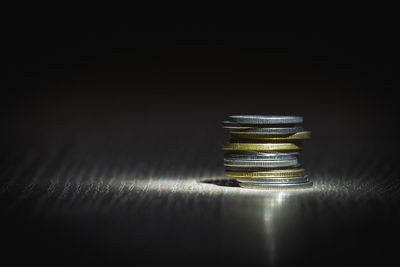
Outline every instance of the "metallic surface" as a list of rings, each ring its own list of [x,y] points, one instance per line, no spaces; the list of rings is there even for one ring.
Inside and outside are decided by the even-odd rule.
[[[239,153],[234,151],[226,151],[224,155],[227,157],[228,157],[231,155],[250,156],[259,156],[263,157],[264,156],[268,157],[272,155],[283,156],[288,156],[292,157],[301,155],[300,154],[300,151],[283,151],[285,152],[277,151],[272,151],[268,152],[262,151],[240,151]]]
[[[307,131],[302,131],[304,132],[299,132],[286,136],[272,135],[268,133],[257,133],[241,132],[243,133],[237,132],[232,132],[231,135],[234,138],[252,139],[261,140],[270,140],[279,141],[294,140],[298,140],[307,139],[311,138],[311,132]]]
[[[250,151],[248,150],[255,151],[276,151],[295,150],[300,150],[301,148],[302,147],[298,144],[290,143],[272,143],[268,144],[264,143],[232,143],[228,144],[224,144],[223,146],[223,150],[236,151]]]
[[[298,116],[290,116],[270,115],[232,115],[234,116],[229,116],[230,119],[239,123],[244,124],[248,123],[251,124],[286,124],[301,123],[303,122],[303,118]]]
[[[297,164],[299,164],[298,163],[297,159],[291,159],[271,160],[253,160],[255,159],[250,160],[228,159],[224,159],[224,164],[225,166],[238,167],[272,167],[270,168],[277,167],[282,167],[293,166]]]
[[[223,128],[230,129],[248,129],[252,127],[248,126],[245,126],[237,122],[227,121],[222,121],[222,123],[221,123],[223,127]]]
[[[343,117],[315,116],[309,114],[305,116],[314,134],[312,142],[307,143],[301,155],[308,173],[314,184],[312,189],[298,190],[252,190],[240,187],[234,179],[225,176],[221,146],[226,137],[220,123],[226,112],[187,116],[177,112],[173,117],[165,117],[163,108],[158,115],[106,115],[94,120],[91,112],[85,117],[80,109],[70,118],[57,111],[49,112],[29,126],[26,118],[35,114],[24,113],[22,127],[9,125],[3,129],[11,134],[1,139],[0,162],[0,189],[2,260],[10,259],[16,265],[22,257],[32,262],[74,266],[78,264],[118,266],[154,264],[160,266],[165,264],[231,266],[237,264],[245,266],[313,266],[369,263],[375,260],[380,264],[389,265],[397,258],[400,216],[400,171],[395,131],[372,132],[380,120],[375,120],[370,115],[363,125],[359,114],[346,113],[346,125]],[[138,132],[138,124],[148,130]],[[11,256],[15,250],[20,257]],[[169,129],[161,134],[159,129]]]
[[[237,139],[232,137],[227,141],[230,143],[252,143],[256,144],[259,143],[263,144],[268,143],[266,144],[279,143],[292,143],[300,145],[304,144],[302,139],[285,139],[277,140],[271,139],[273,140],[252,139]]]
[[[306,181],[308,182],[292,183],[265,183],[245,182],[239,182],[239,185],[244,188],[253,189],[263,189],[261,190],[268,189],[296,189],[311,189],[312,191],[312,185],[313,185],[312,181]]]
[[[297,169],[285,169],[279,170],[259,171],[231,171],[227,170],[225,175],[232,177],[249,177],[247,178],[256,177],[273,177],[271,178],[278,177],[293,177],[302,176],[306,175],[306,170],[304,169],[299,168]]]
[[[301,132],[303,131],[303,128],[298,126],[294,127],[284,127],[258,128],[254,128],[234,129],[230,131],[233,133],[261,133],[280,134],[287,134]]]
[[[290,170],[300,168],[303,166],[299,163],[292,166],[276,167],[272,168],[268,167],[240,167],[228,166],[224,166],[226,171],[241,172],[261,172],[275,170]]]
[[[304,175],[306,176],[295,177],[279,178],[238,178],[236,179],[240,182],[259,183],[294,183],[307,182],[308,180],[308,175]]]
[[[297,159],[299,154],[300,153],[269,153],[259,152],[255,152],[253,153],[242,154],[230,153],[226,153],[225,155],[225,159],[232,160],[270,160]]]

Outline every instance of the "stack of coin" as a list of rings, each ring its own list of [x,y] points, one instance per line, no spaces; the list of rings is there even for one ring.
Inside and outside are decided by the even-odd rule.
[[[222,146],[225,151],[224,163],[226,170],[226,175],[237,179],[241,187],[261,189],[292,188],[308,188],[312,186],[312,181],[310,181],[306,172],[300,165],[299,160],[303,140],[311,137],[311,133],[303,130],[299,124],[303,122],[303,118],[298,116],[273,116],[251,115],[239,115],[235,116],[229,116],[229,120],[221,122],[224,128],[230,129],[230,142]]]

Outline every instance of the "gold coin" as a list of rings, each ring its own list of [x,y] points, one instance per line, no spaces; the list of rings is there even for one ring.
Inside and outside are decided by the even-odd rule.
[[[231,144],[227,144],[223,145],[223,150],[238,151],[271,151],[290,150],[298,150],[302,149],[300,144],[288,143],[229,143]]]
[[[239,177],[250,178],[263,178],[288,177],[292,177],[305,176],[306,174],[306,170],[301,168],[296,168],[298,169],[284,169],[265,171],[256,171],[252,172],[246,171],[247,172],[241,171],[226,171],[226,176],[241,178]]]
[[[266,140],[275,141],[281,141],[300,140],[307,139],[311,138],[311,132],[307,131],[303,131],[285,136],[267,133],[260,133],[240,132],[233,132],[231,133],[232,137],[236,138],[247,139]]]

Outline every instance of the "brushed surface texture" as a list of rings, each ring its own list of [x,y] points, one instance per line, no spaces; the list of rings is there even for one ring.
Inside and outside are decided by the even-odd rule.
[[[314,185],[310,190],[263,191],[239,188],[234,180],[224,176],[222,143],[227,141],[227,136],[220,124],[223,113],[191,114],[191,118],[177,112],[168,116],[155,113],[146,117],[120,115],[107,118],[98,116],[94,119],[80,118],[68,115],[68,119],[39,116],[39,121],[29,125],[15,125],[3,140],[1,152],[1,180],[0,193],[2,213],[1,234],[7,244],[4,256],[18,251],[40,263],[55,262],[67,264],[78,261],[82,263],[133,264],[139,262],[149,263],[218,264],[274,264],[296,263],[317,264],[324,260],[331,263],[367,261],[373,258],[391,259],[399,236],[400,169],[395,150],[389,150],[391,139],[377,143],[368,141],[371,136],[359,137],[368,128],[346,127],[332,135],[326,126],[332,123],[310,116],[307,128],[313,131],[313,139],[306,141],[301,159]],[[17,263],[22,258],[14,257]]]

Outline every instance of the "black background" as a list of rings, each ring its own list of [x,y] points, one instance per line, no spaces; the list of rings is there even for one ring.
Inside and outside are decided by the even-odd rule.
[[[341,263],[355,255],[353,260],[390,258],[396,247],[398,212],[397,124],[399,43],[397,39],[397,21],[375,16],[328,19],[305,22],[294,18],[283,23],[258,22],[251,25],[225,25],[193,24],[167,25],[160,23],[142,25],[136,22],[111,18],[57,18],[36,14],[8,21],[2,32],[3,95],[1,99],[2,135],[2,183],[6,183],[14,172],[19,180],[16,186],[1,194],[6,252],[12,260],[21,255],[43,262],[128,263],[139,262],[176,262],[170,251],[185,248],[176,237],[161,241],[145,233],[163,233],[185,229],[177,218],[158,217],[163,208],[151,205],[151,198],[144,203],[152,212],[139,213],[135,227],[142,227],[142,234],[127,238],[121,229],[110,246],[107,238],[77,237],[92,224],[99,222],[92,235],[99,235],[126,216],[119,213],[111,214],[112,220],[100,219],[94,204],[88,204],[88,209],[53,219],[57,211],[52,209],[45,219],[32,215],[35,204],[45,193],[37,189],[27,203],[16,201],[30,182],[30,173],[42,166],[45,159],[53,159],[50,170],[44,177],[51,176],[67,162],[79,162],[81,157],[88,154],[89,162],[101,158],[104,165],[120,162],[119,168],[127,170],[141,160],[141,153],[150,151],[147,160],[161,163],[171,160],[173,166],[161,167],[160,173],[175,170],[181,177],[207,169],[219,173],[223,170],[219,145],[226,140],[226,133],[220,129],[220,121],[233,114],[274,114],[303,115],[305,128],[314,132],[304,156],[311,173],[354,171],[349,177],[357,185],[371,185],[369,192],[374,192],[373,185],[385,180],[385,188],[380,195],[358,201],[364,194],[362,189],[346,192],[343,205],[340,190],[322,200],[310,199],[309,219],[318,214],[330,214],[333,205],[337,216],[344,219],[338,225],[324,220],[304,225],[306,245],[317,251],[310,263],[320,263],[318,255]],[[198,225],[191,230],[202,229],[207,234],[187,256],[188,261],[203,257],[213,263],[237,263],[234,256],[218,261],[214,254],[202,254],[202,248],[216,242],[218,229]],[[44,156],[21,174],[17,171],[23,167],[23,155],[18,161],[7,160],[12,153],[23,152],[28,148]],[[133,243],[136,253],[121,252],[121,247]],[[200,213],[193,215],[193,220],[205,220],[206,225],[213,224]],[[58,161],[49,151],[56,151],[61,158],[69,156],[67,161]],[[314,181],[322,185],[333,178],[320,179],[315,175]],[[146,238],[153,238],[153,246],[141,245]],[[81,254],[80,242],[92,248]],[[372,166],[365,174],[359,176],[357,170]],[[319,247],[320,233],[325,233],[323,248]],[[149,223],[155,220],[166,224],[165,228]],[[104,262],[98,251],[110,255]],[[260,262],[244,252],[250,262]],[[81,221],[79,216],[88,211],[88,217]],[[199,210],[208,206],[200,201]],[[61,233],[67,228],[71,233]],[[153,253],[162,258],[152,258]]]
[[[247,92],[260,96],[257,101],[268,102],[268,111],[279,112],[283,101],[288,106],[295,106],[298,112],[315,112],[321,109],[325,112],[353,112],[368,110],[390,116],[394,110],[395,99],[392,94],[398,83],[396,73],[399,54],[397,50],[396,21],[375,15],[368,18],[356,16],[344,18],[304,21],[293,18],[283,23],[258,22],[250,26],[234,27],[214,25],[167,25],[146,23],[147,27],[133,21],[122,21],[113,17],[97,18],[74,17],[68,20],[64,17],[48,16],[39,12],[33,16],[26,15],[8,22],[3,32],[3,64],[6,68],[4,74],[8,93],[4,99],[7,109],[9,105],[18,110],[27,109],[32,112],[38,109],[46,110],[47,102],[62,103],[91,99],[110,105],[110,109],[127,99],[139,99],[144,96],[156,96],[152,105],[176,111],[198,102],[194,96],[202,96],[210,108],[225,110],[231,103],[243,105],[256,99]],[[149,103],[136,100],[139,110]],[[175,96],[182,96],[186,101],[175,100]],[[134,109],[123,102],[122,108]],[[166,104],[165,97],[174,104]]]

